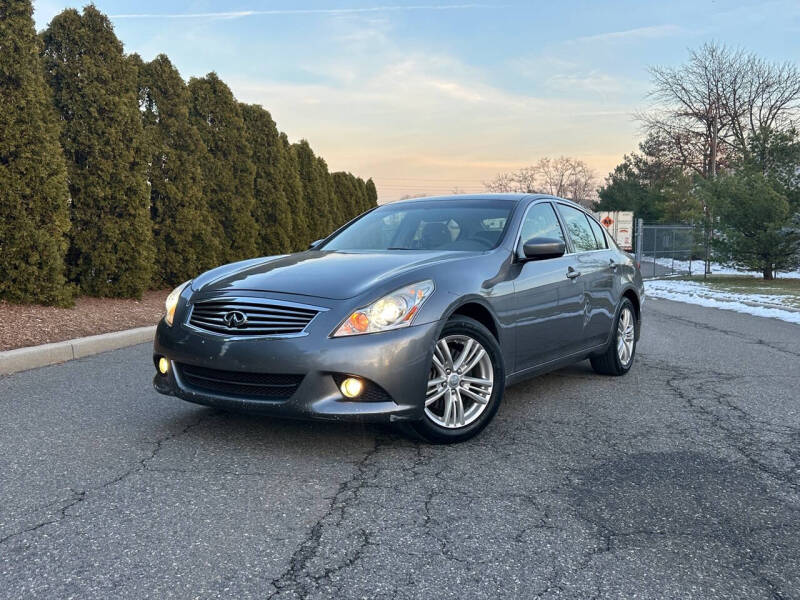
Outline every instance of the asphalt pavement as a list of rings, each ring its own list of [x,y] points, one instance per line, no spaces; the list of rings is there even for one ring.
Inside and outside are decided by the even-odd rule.
[[[800,326],[763,318],[652,299],[645,306],[644,331],[633,370],[622,379],[594,375],[587,362],[511,387],[494,423],[476,440],[450,447],[421,445],[385,427],[285,421],[227,414],[156,394],[151,387],[153,365],[147,344],[0,378],[0,597],[5,598],[530,598],[800,598]]]

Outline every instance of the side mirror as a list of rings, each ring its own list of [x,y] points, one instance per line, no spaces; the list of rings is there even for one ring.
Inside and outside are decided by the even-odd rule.
[[[308,249],[311,250],[315,248],[317,246],[322,242],[324,241],[324,237],[323,239],[319,239],[314,241],[309,245]]]
[[[525,258],[531,260],[537,260],[560,257],[564,255],[566,250],[564,242],[560,240],[552,238],[543,238],[537,237],[529,240],[523,243],[523,253]]]

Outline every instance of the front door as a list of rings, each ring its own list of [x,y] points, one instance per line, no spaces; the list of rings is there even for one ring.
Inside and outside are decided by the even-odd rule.
[[[516,356],[515,371],[523,371],[544,363],[566,356],[582,334],[583,322],[583,285],[579,277],[570,277],[575,268],[575,256],[569,254],[562,257],[548,259],[520,261],[514,267],[519,270],[514,280],[516,315]],[[533,237],[542,237],[566,240],[552,204],[547,201],[530,206],[523,220],[518,246]],[[517,248],[518,258],[522,259],[521,248]]]

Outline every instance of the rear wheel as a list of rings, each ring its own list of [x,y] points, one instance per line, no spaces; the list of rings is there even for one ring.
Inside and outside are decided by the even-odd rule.
[[[623,375],[629,371],[633,363],[636,347],[636,336],[638,324],[635,310],[632,303],[628,298],[623,298],[616,320],[613,337],[606,351],[600,356],[592,357],[590,361],[593,368],[597,373],[616,376]]]
[[[481,323],[463,316],[456,316],[446,324],[435,345],[427,385],[423,419],[411,425],[415,432],[429,442],[438,443],[453,443],[467,440],[481,431],[491,420],[499,407],[504,391],[505,375],[501,352],[497,341]]]

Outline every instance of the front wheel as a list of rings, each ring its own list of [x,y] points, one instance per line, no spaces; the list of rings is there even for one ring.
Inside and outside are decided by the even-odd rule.
[[[427,441],[434,443],[452,443],[464,441],[476,435],[491,421],[498,409],[504,393],[505,376],[501,350],[494,336],[478,321],[458,315],[452,318],[444,327],[435,345],[428,380],[422,420],[411,424],[415,432]]]
[[[636,336],[638,324],[635,310],[632,303],[628,298],[623,298],[616,320],[613,337],[607,349],[602,355],[591,357],[590,361],[593,368],[599,374],[622,376],[629,371],[633,363],[636,349]]]

